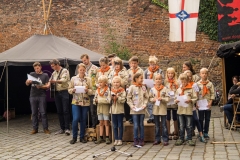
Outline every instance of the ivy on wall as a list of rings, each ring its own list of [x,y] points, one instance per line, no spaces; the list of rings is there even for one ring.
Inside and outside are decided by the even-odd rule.
[[[199,17],[198,30],[201,32],[203,32],[208,35],[211,40],[213,40],[217,41],[218,36],[217,34],[218,28],[217,11],[216,0],[201,0],[200,2],[199,13]],[[152,0],[152,4],[153,3],[163,8],[168,10],[168,1],[166,0]]]

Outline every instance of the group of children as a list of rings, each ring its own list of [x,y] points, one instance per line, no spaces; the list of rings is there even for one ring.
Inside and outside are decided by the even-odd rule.
[[[97,113],[99,122],[100,138],[94,143],[98,144],[103,142],[104,128],[106,137],[105,141],[107,144],[111,144],[109,137],[110,129],[109,122],[111,113],[112,115],[112,119],[114,135],[115,140],[114,145],[122,145],[123,131],[123,120],[125,112],[128,112],[124,108],[125,102],[129,107],[133,122],[134,146],[138,145],[143,146],[144,144],[144,123],[145,113],[149,114],[150,119],[147,121],[155,123],[155,138],[154,145],[160,144],[162,140],[164,146],[169,145],[168,141],[172,139],[177,140],[175,145],[182,145],[185,141],[192,146],[196,144],[192,141],[195,126],[196,124],[199,134],[199,140],[205,143],[208,138],[209,124],[211,113],[212,100],[214,99],[214,89],[213,85],[208,79],[208,71],[205,67],[200,70],[200,80],[192,68],[191,63],[187,62],[183,64],[184,73],[180,74],[178,79],[174,68],[168,68],[165,75],[158,65],[158,59],[154,56],[149,56],[149,66],[144,72],[138,65],[138,58],[135,56],[129,60],[130,68],[128,70],[124,67],[121,59],[117,57],[113,58],[111,66],[109,66],[109,61],[107,57],[102,58],[99,60],[100,68],[97,74],[97,81],[96,83],[98,87],[93,100],[97,107]],[[149,88],[143,82],[144,79],[153,79],[155,85],[151,88]],[[170,120],[173,119],[174,129],[173,133],[170,132]],[[199,111],[199,120],[196,112],[197,108]],[[203,101],[207,103],[205,107],[203,105]],[[185,130],[187,133],[187,137],[185,137]],[[159,132],[162,127],[162,133]],[[161,120],[161,128],[160,126],[160,119]]]

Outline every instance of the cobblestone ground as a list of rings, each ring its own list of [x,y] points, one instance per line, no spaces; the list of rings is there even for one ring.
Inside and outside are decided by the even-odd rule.
[[[54,135],[54,132],[58,130],[58,120],[56,114],[49,114],[49,128],[52,134],[48,135],[44,134],[39,126],[39,133],[35,135],[30,135],[31,125],[30,116],[19,116],[9,122],[9,134],[6,130],[6,122],[0,122],[0,160],[10,159],[11,160],[28,160],[26,159],[35,160],[46,160],[50,159],[57,160],[70,160],[93,159],[93,155],[109,150],[113,146],[104,144],[96,145],[92,142],[89,142],[85,144],[80,143],[79,140],[75,145],[68,144],[72,137],[63,135]],[[237,131],[233,131],[228,135],[229,131],[223,127],[223,119],[222,114],[218,115],[213,112],[210,124],[210,132],[209,130],[210,139],[207,144],[201,143],[195,136],[193,141],[196,141],[196,146],[192,147],[187,145],[177,146],[174,145],[175,141],[171,139],[169,146],[165,146],[161,145],[153,146],[152,143],[147,143],[143,148],[135,148],[129,143],[125,142],[124,145],[116,148],[121,151],[131,153],[133,157],[127,157],[117,152],[110,152],[94,159],[122,160],[126,159],[130,160],[132,159],[137,160],[139,159],[144,160],[148,160],[152,159],[157,160],[173,160],[177,159],[184,160],[210,160],[214,159],[219,160],[223,159],[226,160],[240,160],[240,144],[229,144],[226,146],[223,144],[211,144],[212,141],[224,141],[224,140],[240,142],[240,133]]]

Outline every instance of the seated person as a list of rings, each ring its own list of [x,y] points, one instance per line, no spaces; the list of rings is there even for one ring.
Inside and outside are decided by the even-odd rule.
[[[232,105],[234,97],[238,94],[240,94],[240,83],[238,83],[238,76],[233,76],[232,79],[233,82],[233,86],[231,87],[229,91],[228,101],[224,106],[220,107],[223,108],[224,111],[228,120],[228,123],[227,128],[229,129],[232,123],[234,114],[233,115],[233,110]],[[240,120],[240,116],[238,115],[237,114],[237,118],[238,122]],[[240,110],[240,107],[239,108]]]

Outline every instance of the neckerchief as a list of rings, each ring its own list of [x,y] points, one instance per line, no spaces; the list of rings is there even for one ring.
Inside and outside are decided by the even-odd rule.
[[[160,86],[155,86],[157,85],[154,86],[157,91],[158,95],[157,93],[157,98],[160,98],[160,91],[165,87],[161,84]]]
[[[108,88],[108,86],[105,86],[102,93],[100,92],[101,90],[101,88],[98,88],[98,95],[102,97]]]
[[[148,69],[151,73],[149,79],[152,79],[153,78],[153,74],[158,70],[159,70],[160,67],[158,66],[156,66],[153,70],[151,66],[149,66]]]
[[[193,87],[188,83],[186,86],[181,88],[182,90],[181,96],[182,95],[184,95],[184,91],[187,89],[191,89]]]
[[[98,72],[101,72],[104,76],[104,73],[108,71],[110,68],[110,66],[108,66],[104,69],[100,68]]]
[[[168,81],[170,84],[171,91],[173,88],[172,89],[173,85],[175,85],[177,90],[178,86],[174,79],[168,79]]]
[[[203,89],[202,96],[205,96],[209,91],[207,87],[205,86],[207,85],[209,81],[203,82],[204,81],[199,82],[203,85]]]

